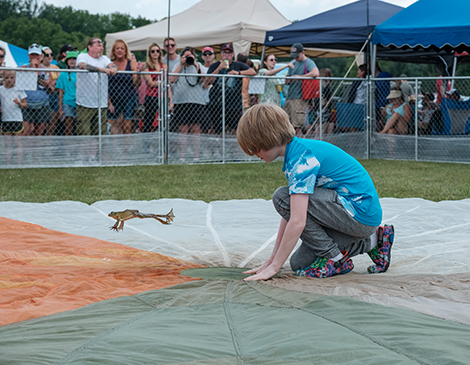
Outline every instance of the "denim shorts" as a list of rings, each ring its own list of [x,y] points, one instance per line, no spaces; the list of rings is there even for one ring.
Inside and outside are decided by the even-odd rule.
[[[71,106],[66,104],[63,104],[63,108],[64,114],[65,117],[69,117],[76,118],[77,114],[76,112],[76,108],[75,106]]]
[[[111,104],[114,106],[115,112],[111,114],[108,109],[108,119],[112,120],[116,120],[122,113],[124,120],[134,120],[135,111],[137,104],[137,98],[133,97],[130,97],[123,100],[116,101]]]

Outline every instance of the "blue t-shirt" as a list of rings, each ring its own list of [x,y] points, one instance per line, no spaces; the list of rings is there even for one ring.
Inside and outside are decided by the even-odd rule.
[[[308,58],[301,62],[294,61],[294,69],[289,68],[288,71],[287,76],[300,75],[304,75],[309,72],[313,69],[317,67],[314,61]],[[302,80],[290,82],[287,94],[286,99],[298,99],[302,98]]]
[[[334,189],[338,194],[340,201],[349,214],[362,224],[374,226],[380,225],[382,218],[382,210],[377,192],[369,175],[362,165],[354,158],[339,148],[329,143],[316,140],[310,140],[294,137],[293,141],[286,146],[283,169],[288,181],[290,194],[312,194],[315,187]]]
[[[76,107],[76,72],[61,72],[56,85],[56,88],[64,90],[63,103],[71,106]]]

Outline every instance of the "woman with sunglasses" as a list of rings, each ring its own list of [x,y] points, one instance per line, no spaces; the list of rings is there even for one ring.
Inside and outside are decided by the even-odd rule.
[[[212,132],[210,112],[209,106],[210,100],[209,96],[211,85],[208,85],[206,88],[203,83],[205,104],[204,109],[204,116],[201,122],[201,131],[208,134]],[[207,74],[209,68],[215,61],[215,55],[212,47],[207,46],[202,49],[202,59],[204,62],[204,64],[199,66],[204,74]]]
[[[143,76],[147,86],[146,94],[144,104],[144,124],[143,133],[153,132],[152,127],[157,113],[159,109],[159,105],[161,93],[161,83],[162,79],[161,74],[145,74]],[[168,70],[167,65],[163,63],[161,49],[157,43],[153,43],[148,47],[147,56],[147,60],[142,71],[147,72],[162,72],[163,69]],[[170,111],[173,110],[171,88],[169,88],[170,107]]]
[[[281,80],[276,78],[272,78],[266,80],[264,92],[261,96],[260,103],[272,103],[281,106],[281,102],[280,93]],[[293,63],[290,63],[277,68],[275,68],[277,60],[273,54],[264,55],[262,67],[259,72],[259,76],[273,76],[280,72],[288,67],[293,69],[294,67]]]
[[[51,117],[48,125],[46,131],[46,135],[51,136],[55,134],[57,123],[59,119],[59,108],[58,91],[55,87],[59,74],[55,72],[51,72],[50,88],[48,90],[49,100],[49,104],[51,111]],[[59,69],[59,67],[51,63],[53,60],[53,54],[51,49],[47,46],[43,46],[42,49],[43,54],[43,58],[41,62],[45,69]],[[46,81],[48,81],[46,76]]]

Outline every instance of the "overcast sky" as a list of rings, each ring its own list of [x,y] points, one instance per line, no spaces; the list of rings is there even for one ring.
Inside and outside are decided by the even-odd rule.
[[[71,6],[75,9],[80,10],[86,10],[93,14],[99,13],[106,14],[115,12],[126,13],[134,17],[141,15],[142,17],[153,20],[160,20],[168,15],[168,0],[103,0],[99,1],[93,0],[46,0],[45,3],[54,5],[60,7]],[[271,3],[289,20],[301,20],[322,12],[350,3],[357,1],[355,0],[271,0]],[[184,11],[201,0],[171,0],[171,16]],[[388,0],[387,2],[401,6],[405,8],[417,0]],[[220,0],[223,1],[231,1],[229,0]]]

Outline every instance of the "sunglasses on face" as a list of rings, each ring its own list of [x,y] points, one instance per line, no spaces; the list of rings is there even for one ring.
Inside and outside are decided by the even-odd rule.
[[[206,52],[202,54],[204,55],[202,56],[209,56],[214,54],[210,52]]]
[[[150,50],[150,53],[153,53],[151,54],[156,53],[160,53],[160,50]]]
[[[175,44],[168,44],[164,46],[167,48],[170,47],[172,48],[175,47]]]
[[[234,52],[229,50],[225,50],[223,51],[222,52],[222,53],[227,54],[231,54]]]
[[[270,59],[267,60],[270,61],[273,62],[271,61],[277,62],[277,58],[272,58]]]
[[[52,57],[53,56],[52,53],[45,53],[43,54],[47,57]]]
[[[4,58],[6,56],[4,54],[0,54],[0,58]]]

